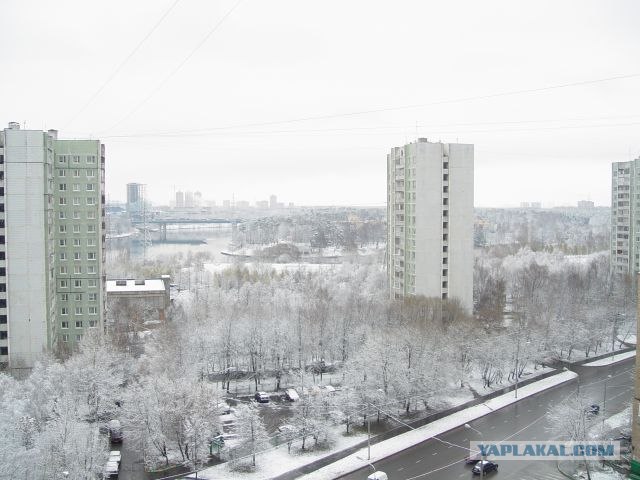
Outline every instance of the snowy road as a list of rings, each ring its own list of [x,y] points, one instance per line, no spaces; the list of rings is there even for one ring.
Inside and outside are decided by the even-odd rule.
[[[550,440],[549,426],[544,415],[551,407],[561,403],[580,383],[580,390],[594,403],[603,404],[604,380],[610,373],[613,377],[607,383],[607,416],[620,412],[628,405],[633,387],[633,358],[619,364],[600,368],[578,367],[574,369],[580,376],[577,380],[529,398],[472,422],[472,426],[483,433],[485,440],[501,440],[508,437],[514,440]],[[450,444],[445,444],[432,439],[377,463],[376,468],[387,473],[390,479],[397,480],[423,479],[428,480],[447,480],[472,477],[470,468],[464,465],[465,449],[449,445],[453,444],[468,447],[470,440],[480,440],[479,436],[472,431],[460,427],[438,437]],[[490,478],[548,480],[564,478],[557,471],[555,462],[533,461],[501,461],[498,474],[492,474]],[[365,479],[370,470],[363,469],[340,478],[347,480]]]

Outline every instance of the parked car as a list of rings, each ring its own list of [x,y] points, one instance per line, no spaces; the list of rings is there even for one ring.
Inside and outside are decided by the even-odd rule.
[[[289,388],[285,390],[285,397],[287,400],[292,402],[299,401],[300,398],[297,392],[294,388]]]
[[[485,460],[481,460],[476,463],[471,472],[475,475],[480,475],[481,470],[484,476],[488,473],[495,471],[497,472],[498,468],[498,464],[491,461]]]
[[[470,454],[469,456],[465,457],[465,463],[469,465],[474,465],[482,459],[480,452],[476,452],[478,453]]]
[[[586,411],[587,415],[598,415],[599,413],[600,408],[598,404],[593,404],[586,408]]]
[[[103,477],[106,479],[117,479],[119,475],[119,465],[118,463],[113,461],[108,461],[110,462],[107,462],[103,470]]]
[[[283,433],[292,433],[292,434],[297,432],[297,429],[293,425],[285,424],[278,427],[278,432]]]
[[[265,392],[256,392],[254,396],[255,400],[260,403],[269,403],[270,399],[270,396]]]
[[[108,462],[117,462],[118,466],[121,464],[121,452],[119,451],[110,451],[109,458]]]
[[[366,480],[388,480],[388,477],[386,473],[381,471],[376,471],[368,476]]]
[[[123,434],[121,425],[120,421],[116,420],[112,420],[107,424],[108,428],[109,438],[111,443],[122,443],[123,439]]]

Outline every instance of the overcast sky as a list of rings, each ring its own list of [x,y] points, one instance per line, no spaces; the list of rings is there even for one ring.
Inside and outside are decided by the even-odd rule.
[[[201,190],[205,199],[262,200],[274,192],[281,201],[312,205],[384,205],[386,197],[386,152],[419,136],[437,141],[475,144],[475,206],[516,206],[522,201],[541,201],[546,206],[574,204],[584,198],[609,206],[611,161],[626,161],[640,155],[640,56],[639,1],[479,1],[271,0],[158,0],[62,1],[5,0],[0,17],[1,85],[0,122],[18,121],[33,129],[58,128],[61,138],[99,137],[107,147],[107,193],[110,200],[124,200],[126,182],[145,183],[152,202],[168,204],[175,190]],[[626,78],[511,95],[494,95],[620,76]]]

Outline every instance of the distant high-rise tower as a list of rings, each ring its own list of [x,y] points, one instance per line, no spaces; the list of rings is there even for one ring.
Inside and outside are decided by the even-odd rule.
[[[636,241],[636,234],[640,232],[640,228],[635,222],[640,219],[640,208],[636,208],[633,200],[640,189],[640,158],[627,162],[613,162],[612,167],[612,193],[611,216],[611,271],[618,273],[634,274],[640,272],[640,241]]]
[[[175,195],[176,200],[175,201],[175,207],[178,208],[184,208],[185,204],[185,197],[184,192],[180,191],[177,191]]]
[[[138,214],[142,211],[143,207],[144,197],[144,185],[137,183],[127,183],[127,212],[130,214]]]
[[[277,196],[275,195],[271,195],[269,199],[269,208],[274,209],[278,207]]]
[[[474,188],[474,145],[433,143],[421,138],[414,142],[391,150],[387,157],[388,228],[387,232],[388,248],[387,268],[391,298],[401,298],[407,295],[420,295],[445,299],[456,297],[469,313],[473,308],[473,210]]]
[[[104,254],[105,229],[104,206],[104,146],[97,140],[57,140],[57,131],[20,130],[19,124],[12,123],[0,135],[0,268],[0,362],[15,372],[28,371],[46,351],[70,351],[89,327],[102,331],[104,315]]]

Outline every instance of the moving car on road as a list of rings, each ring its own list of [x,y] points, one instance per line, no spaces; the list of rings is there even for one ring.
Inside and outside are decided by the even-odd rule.
[[[498,464],[491,461],[486,460],[482,460],[477,462],[475,466],[473,467],[472,472],[475,475],[480,475],[482,471],[484,475],[491,472],[497,472],[498,468]]]

